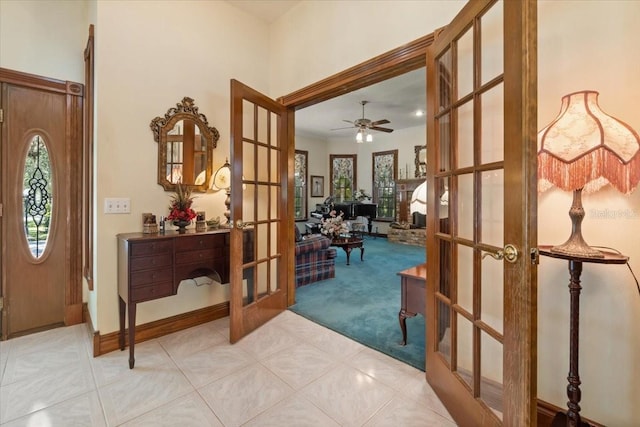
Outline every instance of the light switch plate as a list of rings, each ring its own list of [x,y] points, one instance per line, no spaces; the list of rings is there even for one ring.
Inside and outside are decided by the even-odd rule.
[[[130,213],[130,198],[104,198],[104,214],[123,214]]]

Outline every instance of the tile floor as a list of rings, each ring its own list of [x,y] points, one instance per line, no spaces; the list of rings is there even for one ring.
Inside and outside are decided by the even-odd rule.
[[[235,345],[228,344],[228,318],[222,319],[139,344],[136,348],[136,367],[128,370],[128,351],[115,351],[96,358],[91,357],[91,343],[85,325],[73,326],[0,342],[0,426],[8,426],[253,426],[328,426],[456,426],[424,379],[423,372],[348,339],[291,312],[286,311]]]

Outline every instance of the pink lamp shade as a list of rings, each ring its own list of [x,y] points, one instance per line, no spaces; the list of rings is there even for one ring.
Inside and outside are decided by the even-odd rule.
[[[630,194],[640,182],[640,137],[629,125],[604,113],[598,105],[598,91],[582,91],[563,96],[560,113],[548,126],[538,133],[539,152],[538,157],[538,174],[540,191],[545,191],[553,185],[567,191],[583,188],[586,193],[593,192],[608,184],[625,194]]]
[[[538,185],[539,191],[545,191],[554,185],[566,191],[573,191],[573,202],[569,212],[572,222],[572,230],[570,238],[564,244],[553,247],[550,251],[578,257],[593,258],[603,258],[602,253],[586,244],[581,233],[581,225],[584,214],[581,198],[582,192],[594,192],[608,184],[625,194],[630,194],[640,182],[640,137],[629,125],[604,113],[598,105],[598,91],[582,91],[563,96],[559,115],[546,127],[538,133]]]

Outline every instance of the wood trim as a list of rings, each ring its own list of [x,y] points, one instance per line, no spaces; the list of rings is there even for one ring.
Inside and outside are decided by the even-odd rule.
[[[78,96],[83,96],[84,92],[83,85],[79,83],[49,78],[27,73],[12,70],[0,67],[0,81],[12,84],[33,88],[42,89],[55,92]]]
[[[537,427],[550,427],[555,416],[559,412],[566,412],[566,408],[561,408],[554,405],[543,400],[537,399]],[[581,417],[582,421],[588,423],[592,427],[604,427],[603,425],[588,419]]]
[[[432,33],[375,57],[369,60],[279,98],[278,101],[288,107],[303,108],[341,95],[391,78],[422,67],[426,66],[426,50],[434,41],[441,28]]]
[[[136,338],[135,342],[136,344],[205,323],[229,316],[229,302],[224,302],[219,304],[166,318],[140,325],[136,325],[135,332]],[[93,356],[96,357],[115,350],[119,350],[119,340],[118,342],[119,331],[116,331],[102,335],[98,332],[92,332],[93,337]],[[125,331],[125,343],[128,343],[128,328]],[[90,329],[92,331],[92,325],[89,321]]]

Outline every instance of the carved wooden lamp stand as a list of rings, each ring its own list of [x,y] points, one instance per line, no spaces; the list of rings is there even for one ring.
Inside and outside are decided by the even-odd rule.
[[[560,114],[549,125],[539,132],[538,174],[540,191],[544,191],[554,185],[566,191],[573,191],[573,201],[569,214],[572,221],[572,230],[569,238],[562,246],[540,246],[540,255],[568,260],[570,275],[570,365],[568,377],[567,395],[569,399],[567,412],[558,414],[554,419],[552,426],[588,426],[580,417],[581,384],[578,372],[579,332],[579,298],[581,289],[580,278],[583,263],[624,264],[629,259],[624,255],[601,251],[589,246],[582,237],[581,226],[585,213],[582,204],[582,193],[593,192],[608,184],[626,194],[630,194],[640,181],[640,137],[630,126],[602,112],[597,101],[598,91],[582,91],[563,96]]]

